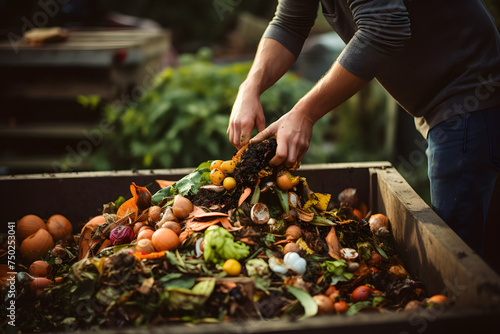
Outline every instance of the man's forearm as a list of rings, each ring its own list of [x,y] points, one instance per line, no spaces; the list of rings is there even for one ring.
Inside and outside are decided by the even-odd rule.
[[[341,104],[366,85],[368,81],[364,80],[348,71],[337,62],[331,68],[325,75],[294,107],[292,111],[301,113],[305,118],[313,123],[313,124],[327,113]]]
[[[287,72],[295,62],[295,58],[293,54],[281,44],[275,40],[270,38],[263,38],[260,43],[253,63],[246,80],[242,83],[242,87],[259,95],[261,94],[269,88]]]

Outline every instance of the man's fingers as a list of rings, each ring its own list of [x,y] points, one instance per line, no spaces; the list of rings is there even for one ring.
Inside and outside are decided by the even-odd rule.
[[[250,143],[257,143],[269,138],[270,137],[274,135],[271,126],[267,128],[260,132],[256,135],[250,140]]]

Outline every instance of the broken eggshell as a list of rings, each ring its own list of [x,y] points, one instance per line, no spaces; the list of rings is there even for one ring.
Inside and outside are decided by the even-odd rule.
[[[255,224],[259,224],[260,225],[265,224],[269,221],[270,217],[270,215],[268,207],[263,203],[255,203],[257,204],[253,205],[250,213],[251,219]]]

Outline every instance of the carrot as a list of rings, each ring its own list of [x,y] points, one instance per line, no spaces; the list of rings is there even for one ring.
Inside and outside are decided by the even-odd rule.
[[[238,208],[250,195],[252,190],[250,190],[252,189],[248,187],[246,188],[245,188],[242,194],[239,199],[238,204]]]
[[[159,252],[153,252],[148,254],[144,253],[142,253],[134,252],[134,254],[139,260],[144,259],[154,259],[164,257],[166,253],[165,251],[161,251]]]
[[[248,142],[247,144],[242,147],[233,157],[232,159],[236,165],[238,163],[241,161],[241,156],[244,151],[248,148],[249,144]]]

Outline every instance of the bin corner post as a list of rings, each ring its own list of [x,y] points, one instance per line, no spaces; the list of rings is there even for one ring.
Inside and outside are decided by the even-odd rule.
[[[370,191],[369,196],[369,200],[368,207],[372,210],[378,210],[378,169],[376,168],[369,168],[369,187]]]

